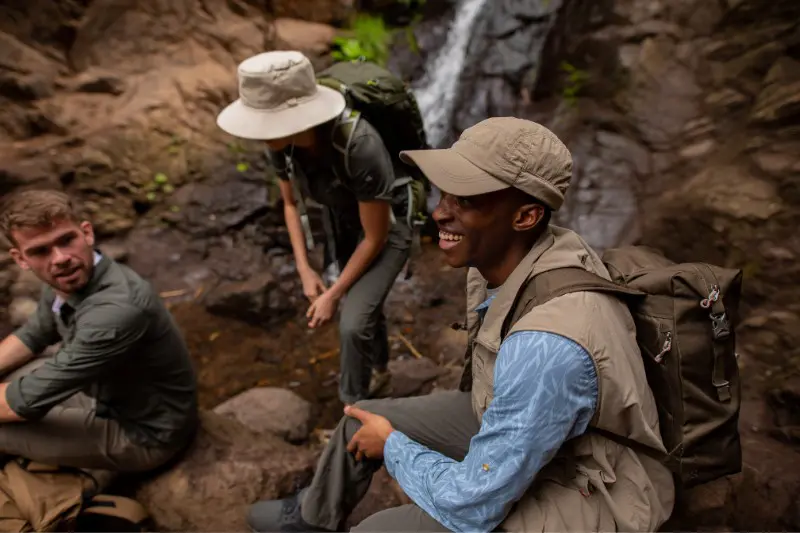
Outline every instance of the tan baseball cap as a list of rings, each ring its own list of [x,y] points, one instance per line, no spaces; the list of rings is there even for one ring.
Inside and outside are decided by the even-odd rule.
[[[404,162],[418,166],[431,182],[444,192],[460,196],[474,196],[513,187],[528,193],[555,211],[561,206],[572,175],[572,157],[566,146],[547,128],[535,122],[513,117],[493,117],[485,120],[465,130],[451,148],[427,150],[404,151],[399,155]]]

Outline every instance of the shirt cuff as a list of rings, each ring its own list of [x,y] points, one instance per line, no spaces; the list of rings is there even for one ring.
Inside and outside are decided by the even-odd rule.
[[[6,402],[11,410],[19,416],[27,420],[35,420],[41,418],[44,414],[39,410],[29,408],[25,402],[22,394],[20,382],[21,378],[17,378],[9,383],[8,387],[6,389]]]
[[[401,460],[403,447],[404,447],[412,443],[411,439],[401,432],[394,430],[387,439],[384,446],[384,464],[388,473],[389,473],[392,478],[395,478],[394,470]]]

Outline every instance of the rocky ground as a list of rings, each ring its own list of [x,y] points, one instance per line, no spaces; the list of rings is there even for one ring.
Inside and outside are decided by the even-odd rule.
[[[236,96],[235,65],[246,56],[270,48],[301,48],[323,66],[332,36],[354,5],[349,1],[127,0],[26,1],[0,4],[0,195],[18,187],[59,186],[81,197],[101,236],[100,248],[153,280],[184,329],[199,371],[205,430],[181,465],[137,489],[163,530],[219,531],[241,528],[247,502],[287,493],[310,477],[322,429],[333,427],[342,410],[336,397],[337,333],[334,325],[309,333],[302,317],[305,306],[296,278],[275,189],[257,145],[234,142],[214,128],[215,113]],[[800,113],[800,5],[796,1],[722,0],[551,0],[542,3],[506,0],[492,4],[475,31],[451,134],[488,114],[515,114],[546,122],[567,141],[576,159],[575,186],[559,222],[574,227],[600,248],[636,241],[658,246],[675,260],[704,260],[745,270],[745,290],[738,335],[746,398],[741,419],[745,456],[745,472],[684,495],[673,529],[790,530],[800,529],[798,439],[800,391],[800,319],[796,284],[800,243],[794,230],[800,220],[798,117]],[[445,326],[462,318],[464,274],[446,268],[433,245],[427,245],[411,279],[398,281],[388,304],[396,395],[408,395],[455,386],[464,337]],[[425,60],[443,44],[454,2],[428,2],[425,19],[416,27],[417,51],[402,39],[395,48],[391,65],[411,81],[420,78]],[[23,322],[35,303],[38,283],[17,271],[9,257],[0,251],[0,335]],[[352,520],[404,499],[384,473]]]

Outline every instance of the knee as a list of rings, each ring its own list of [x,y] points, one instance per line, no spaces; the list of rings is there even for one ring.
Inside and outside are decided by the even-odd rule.
[[[362,425],[360,421],[354,418],[345,415],[340,421],[340,425],[343,426],[343,431],[346,441],[349,442]],[[355,403],[354,406],[366,411],[373,412],[369,407],[379,400],[363,400]]]
[[[340,319],[339,326],[339,332],[340,338],[344,341],[357,341],[363,337],[366,330],[366,324],[367,320],[362,316],[355,314],[347,314],[343,313]]]

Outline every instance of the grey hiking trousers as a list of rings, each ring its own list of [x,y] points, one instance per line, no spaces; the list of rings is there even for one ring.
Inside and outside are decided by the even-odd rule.
[[[21,457],[46,464],[79,468],[86,470],[105,481],[113,476],[112,472],[125,471],[148,471],[163,465],[181,450],[182,446],[168,447],[145,447],[131,441],[116,421],[96,416],[93,399],[83,393],[77,393],[54,407],[41,420],[15,422],[0,424],[0,453]],[[2,379],[7,382],[31,372],[46,361],[46,356],[34,359]]]
[[[396,279],[409,257],[412,231],[404,222],[398,221],[390,230],[387,242],[382,250],[365,272],[349,289],[343,301],[339,321],[341,375],[339,391],[340,400],[347,405],[367,398],[372,370],[385,371],[389,357],[388,334],[383,305]],[[338,243],[339,267],[343,269],[358,241],[352,238],[350,243]]]
[[[468,450],[471,438],[479,432],[480,424],[472,409],[470,393],[456,391],[406,398],[359,401],[359,407],[387,418],[394,428],[423,445],[458,461],[463,460]],[[362,424],[356,419],[345,417],[339,423],[319,461],[313,481],[305,492],[301,506],[302,517],[307,523],[332,530],[340,530],[343,523],[367,491],[373,474],[382,466],[382,461],[366,460],[358,462],[346,448],[349,441]],[[381,511],[361,522],[353,531],[443,532],[448,530],[419,507],[412,504]]]

